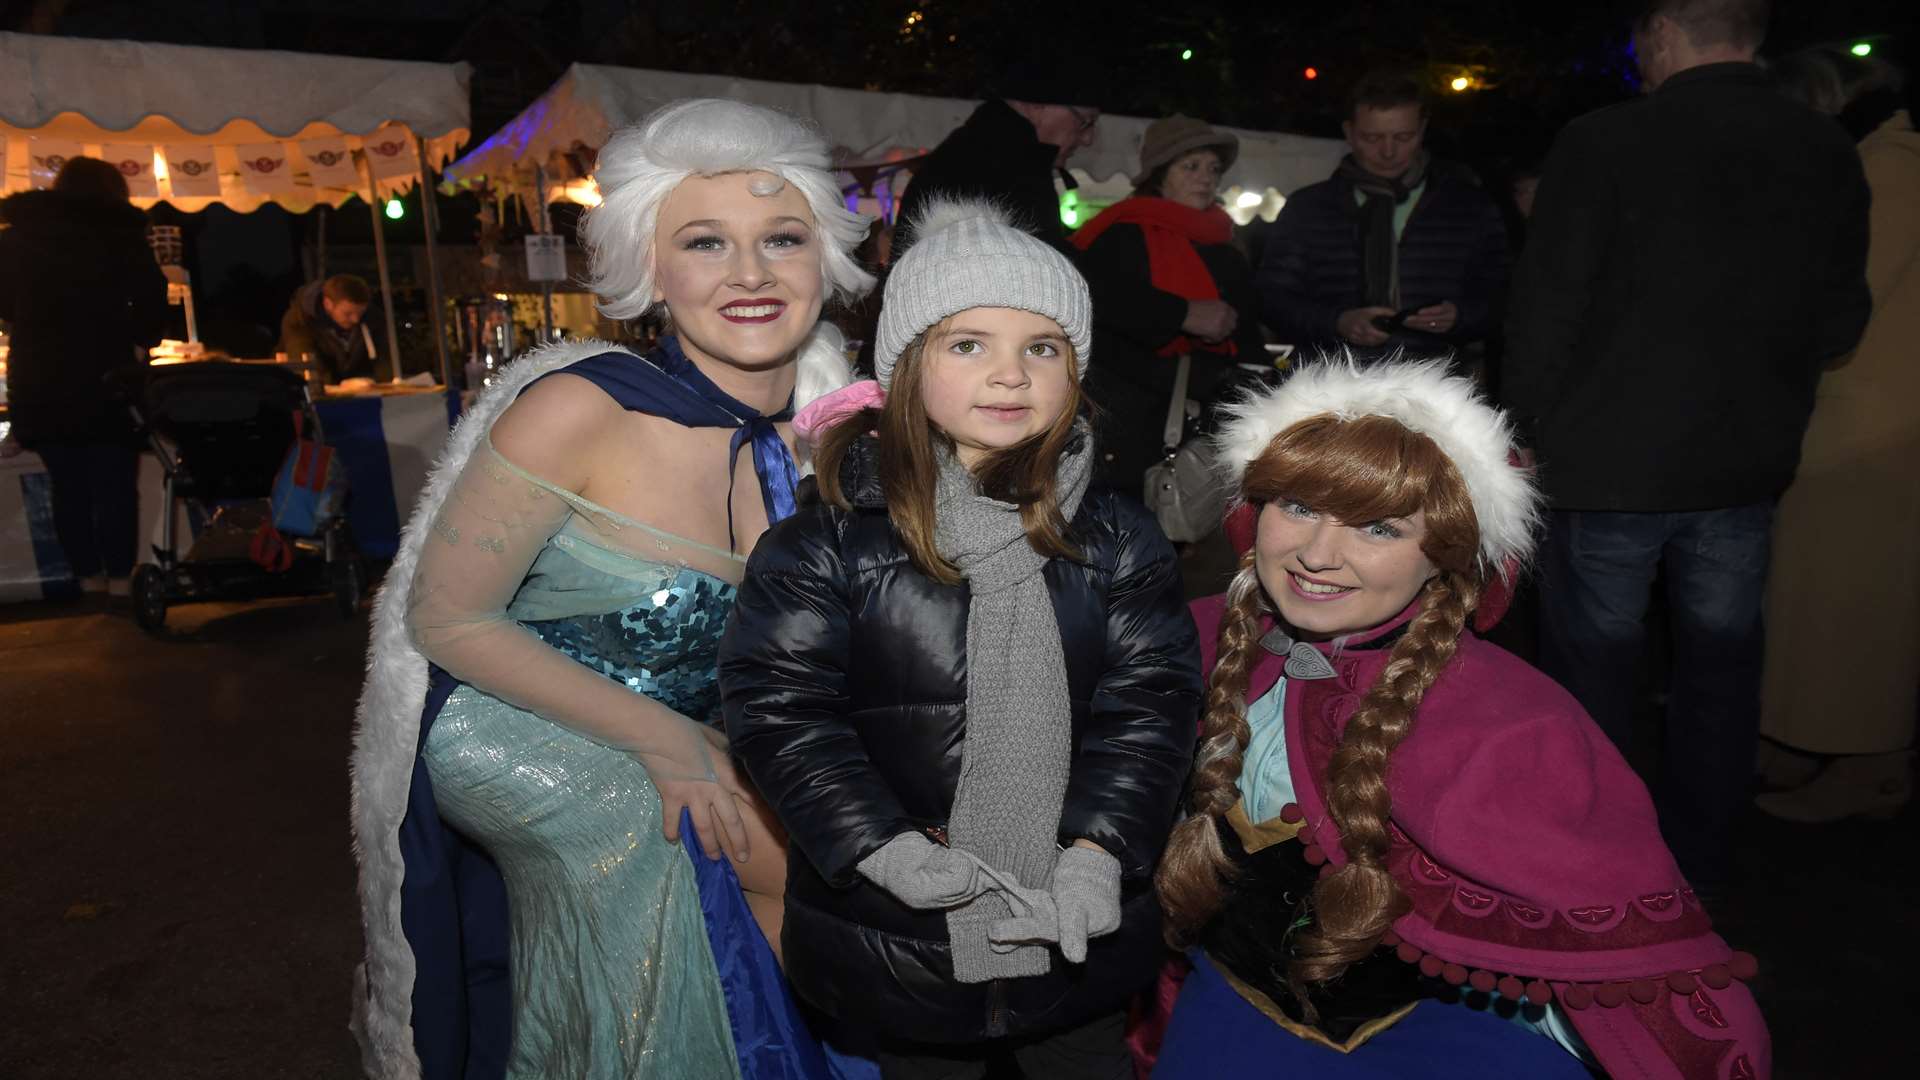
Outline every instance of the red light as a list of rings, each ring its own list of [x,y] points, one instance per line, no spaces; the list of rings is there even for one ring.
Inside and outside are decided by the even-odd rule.
[[[1306,67],[1303,73],[1304,78],[1308,80],[1314,80],[1318,78],[1319,74],[1317,68],[1311,67]]]

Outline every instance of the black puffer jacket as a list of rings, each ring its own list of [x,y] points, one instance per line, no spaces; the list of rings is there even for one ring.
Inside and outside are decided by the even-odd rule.
[[[1256,277],[1264,318],[1279,340],[1309,352],[1346,347],[1335,326],[1341,312],[1366,305],[1360,210],[1352,183],[1339,175],[1302,189],[1289,198],[1267,239]],[[1457,323],[1445,342],[1459,346],[1484,339],[1497,324],[1511,263],[1502,216],[1494,202],[1465,169],[1436,159],[1429,169],[1426,185],[1400,237],[1398,263],[1402,309],[1452,301],[1459,308]],[[1404,343],[1411,350],[1432,352],[1430,339],[1424,342],[1390,342],[1380,353]]]
[[[1085,561],[1052,560],[1044,571],[1063,639],[1073,708],[1073,765],[1059,828],[1062,843],[1085,837],[1116,855],[1123,869],[1121,930],[1092,940],[1086,964],[1067,964],[1056,949],[1047,976],[970,985],[954,982],[944,913],[913,911],[859,875],[855,865],[901,832],[945,825],[954,799],[965,733],[967,588],[937,584],[914,568],[887,518],[867,442],[848,454],[842,474],[855,509],[845,513],[814,500],[766,534],[754,551],[720,654],[724,709],[732,745],[791,835],[783,946],[787,973],[797,992],[824,1011],[901,1040],[956,1043],[1066,1027],[1115,1009],[1152,980],[1165,955],[1151,874],[1171,827],[1190,764],[1201,688],[1195,628],[1184,606],[1176,556],[1150,517],[1132,501],[1091,492],[1072,521],[1072,535]]]
[[[168,317],[167,285],[146,238],[147,215],[128,203],[49,190],[18,193],[0,202],[0,300],[0,315],[12,328],[8,378],[13,433],[24,444],[115,442],[132,437],[127,408],[110,394],[103,380],[109,372],[145,365],[141,348],[159,342]]]

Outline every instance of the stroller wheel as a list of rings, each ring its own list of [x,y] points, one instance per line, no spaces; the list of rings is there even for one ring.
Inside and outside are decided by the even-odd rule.
[[[135,571],[131,579],[130,588],[134,619],[139,626],[150,633],[159,634],[163,631],[167,610],[166,583],[164,575],[160,568],[151,564],[142,564]]]
[[[358,616],[365,589],[365,570],[357,553],[349,553],[342,556],[328,566],[331,590],[337,606],[343,616],[350,619]]]

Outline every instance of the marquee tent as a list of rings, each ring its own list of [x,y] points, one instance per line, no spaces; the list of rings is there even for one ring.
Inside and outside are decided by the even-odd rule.
[[[0,189],[9,192],[49,186],[65,159],[82,155],[106,159],[125,175],[137,206],[164,202],[191,213],[217,203],[245,213],[272,201],[292,211],[340,205],[356,194],[374,206],[387,196],[407,190],[450,160],[469,136],[468,66],[0,32]],[[390,353],[398,352],[383,234],[375,223]],[[434,265],[432,239],[438,213],[427,199],[428,265]],[[438,340],[441,317],[436,280],[431,309]]]
[[[575,63],[557,83],[507,125],[446,169],[447,181],[470,186],[484,180],[495,187],[529,193],[542,176],[552,197],[569,189],[569,182],[579,178],[611,131],[672,100],[692,96],[723,97],[777,108],[814,121],[834,146],[838,165],[852,174],[875,173],[928,152],[968,118],[978,101]],[[1225,188],[1257,193],[1275,209],[1282,195],[1329,176],[1346,147],[1339,140],[1230,128],[1241,140],[1240,157],[1222,180]],[[1101,119],[1095,144],[1076,153],[1071,166],[1081,183],[1126,191],[1149,119],[1108,114]]]
[[[297,211],[367,193],[352,152],[363,152],[382,196],[410,188],[420,176],[419,138],[429,168],[445,166],[469,136],[468,66],[254,50],[244,50],[0,33],[0,131],[6,191],[46,186],[65,158],[81,153],[110,160],[126,174],[140,206],[163,200],[189,212],[217,203],[246,212],[272,201]]]

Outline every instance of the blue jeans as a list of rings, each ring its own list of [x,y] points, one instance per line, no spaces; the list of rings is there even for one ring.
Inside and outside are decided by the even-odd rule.
[[[1774,505],[1770,502],[1715,510],[1672,513],[1554,511],[1544,559],[1540,614],[1540,667],[1572,693],[1623,752],[1631,752],[1634,709],[1646,650],[1646,615],[1657,570],[1663,568],[1672,621],[1673,654],[1662,763],[1654,789],[1666,838],[1695,888],[1722,888],[1728,874],[1733,831],[1748,803],[1758,734],[1759,692],[1763,652],[1762,608]]]

